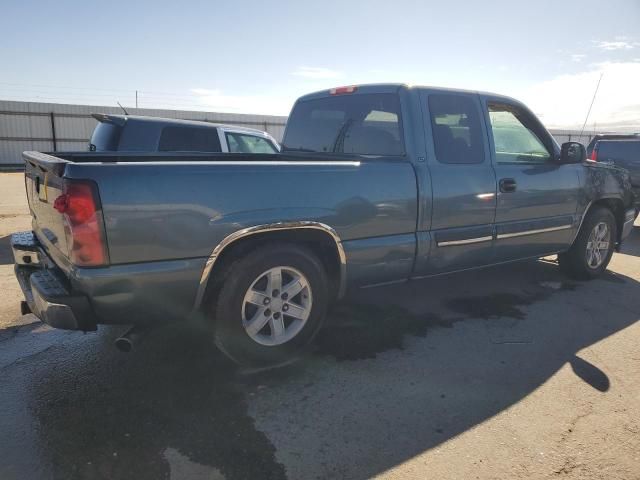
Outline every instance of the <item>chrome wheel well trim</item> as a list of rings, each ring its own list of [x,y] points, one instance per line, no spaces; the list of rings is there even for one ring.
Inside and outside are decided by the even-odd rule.
[[[583,223],[589,210],[595,201],[591,200],[587,205],[584,210],[583,212],[579,223],[574,234],[574,236],[571,243],[571,247],[574,244],[581,229]]]
[[[329,235],[332,239],[335,245],[339,261],[339,277],[338,298],[342,298],[346,290],[346,255],[340,238],[333,228],[323,223],[312,221],[297,221],[295,222],[280,222],[268,224],[263,224],[249,227],[238,230],[226,236],[213,250],[206,262],[200,279],[194,305],[194,311],[200,308],[212,270],[217,260],[225,249],[237,241],[241,239],[263,233],[278,231],[308,229],[321,231]]]

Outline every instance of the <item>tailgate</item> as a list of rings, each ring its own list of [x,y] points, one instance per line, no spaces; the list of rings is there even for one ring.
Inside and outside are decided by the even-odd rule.
[[[25,187],[32,218],[32,228],[39,241],[55,262],[61,267],[67,263],[68,249],[63,215],[54,209],[54,201],[62,194],[63,186],[63,177],[66,165],[68,161],[54,156],[38,152],[24,152],[23,157],[25,161]]]

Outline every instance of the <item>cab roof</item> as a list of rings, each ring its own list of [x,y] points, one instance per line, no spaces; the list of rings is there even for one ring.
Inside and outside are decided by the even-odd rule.
[[[517,100],[507,96],[483,91],[432,86],[420,85],[412,85],[404,83],[377,83],[375,84],[358,84],[347,87],[338,87],[314,92],[301,96],[297,101],[302,101],[334,95],[336,94],[331,92],[337,89],[354,87],[356,91],[350,92],[345,94],[388,93],[397,93],[401,90],[426,90],[434,92],[451,93],[468,93],[475,94],[497,98],[503,98],[514,102],[521,103]]]

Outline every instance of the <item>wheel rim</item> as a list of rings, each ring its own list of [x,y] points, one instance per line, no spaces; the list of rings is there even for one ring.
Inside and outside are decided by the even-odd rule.
[[[310,315],[312,304],[312,294],[310,284],[304,275],[298,270],[292,267],[278,266],[265,271],[254,280],[244,296],[242,307],[242,321],[244,329],[251,339],[262,345],[269,346],[281,345],[291,340],[302,330]]]
[[[587,264],[589,268],[596,269],[604,263],[608,253],[610,241],[610,230],[608,226],[605,222],[599,222],[593,229],[587,242],[586,255]]]

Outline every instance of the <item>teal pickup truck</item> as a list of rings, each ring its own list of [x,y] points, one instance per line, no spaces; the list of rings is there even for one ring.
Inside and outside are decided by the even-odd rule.
[[[613,166],[585,161],[585,148],[576,142],[559,146],[529,109],[509,97],[477,92],[388,84],[336,88],[301,97],[295,104],[288,121],[280,154],[118,152],[24,153],[26,189],[33,220],[32,230],[12,236],[17,275],[26,298],[23,307],[54,327],[92,331],[99,324],[133,324],[135,328],[118,340],[122,348],[129,348],[136,334],[162,322],[198,317],[210,322],[212,338],[220,349],[238,363],[258,367],[287,362],[308,345],[321,326],[329,304],[352,288],[388,284],[558,253],[561,268],[580,278],[594,278],[605,270],[613,252],[630,232],[637,214],[627,171]]]

